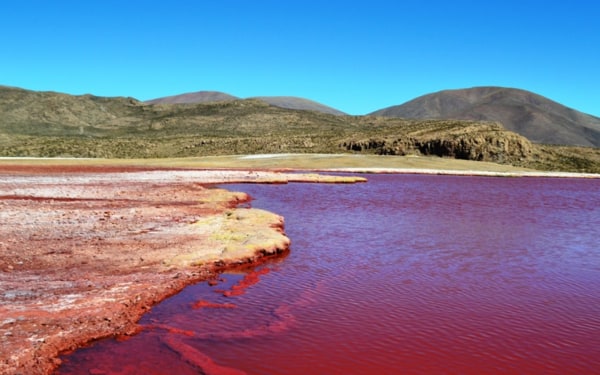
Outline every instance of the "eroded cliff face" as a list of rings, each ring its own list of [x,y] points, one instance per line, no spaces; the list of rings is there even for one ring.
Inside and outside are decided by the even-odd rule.
[[[358,139],[347,139],[339,145],[346,150],[384,155],[418,155],[448,157],[459,159],[517,164],[533,156],[534,147],[529,140],[515,133],[505,130],[498,124],[485,124],[454,129],[444,132],[415,133],[397,136],[389,135],[380,138]]]

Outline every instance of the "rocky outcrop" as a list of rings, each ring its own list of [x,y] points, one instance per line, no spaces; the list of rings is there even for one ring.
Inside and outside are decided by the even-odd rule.
[[[475,125],[453,129],[449,131],[420,134],[409,134],[398,136],[387,136],[379,138],[359,139],[348,139],[341,143],[340,147],[350,151],[379,154],[380,155],[418,155],[448,157],[458,159],[516,164],[532,156],[533,148],[531,142],[515,133],[507,131],[495,124]]]

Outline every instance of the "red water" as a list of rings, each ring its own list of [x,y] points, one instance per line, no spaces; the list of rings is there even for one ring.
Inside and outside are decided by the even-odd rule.
[[[146,328],[142,333],[126,341],[105,340],[65,357],[58,374],[461,374],[503,373],[588,374],[600,372],[600,180],[462,177],[405,175],[368,175],[369,183],[353,185],[296,184],[282,185],[238,185],[227,188],[248,192],[255,198],[251,205],[276,212],[286,217],[286,232],[292,240],[290,256],[243,273],[224,274],[220,282],[195,285],[155,307],[141,322]]]

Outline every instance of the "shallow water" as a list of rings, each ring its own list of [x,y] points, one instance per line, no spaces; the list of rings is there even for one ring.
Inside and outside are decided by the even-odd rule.
[[[600,373],[600,180],[465,177],[409,175],[369,175],[367,184],[345,185],[305,184],[271,185],[226,185],[228,189],[248,192],[254,199],[251,205],[284,215],[292,246],[289,256],[245,272],[228,273],[215,285],[200,283],[161,303],[142,319],[145,331],[126,341],[104,340],[64,358],[59,374],[199,374],[199,366],[208,374],[299,374],[546,373]]]

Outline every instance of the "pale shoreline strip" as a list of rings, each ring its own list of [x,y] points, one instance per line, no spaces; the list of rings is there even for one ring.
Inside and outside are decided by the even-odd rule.
[[[329,172],[354,173],[376,173],[399,174],[416,174],[439,175],[475,176],[506,177],[538,177],[561,178],[583,178],[596,179],[600,178],[600,174],[588,173],[566,172],[527,171],[512,171],[508,172],[502,171],[457,170],[432,169],[410,168],[362,168],[343,168],[321,169],[318,171]]]

